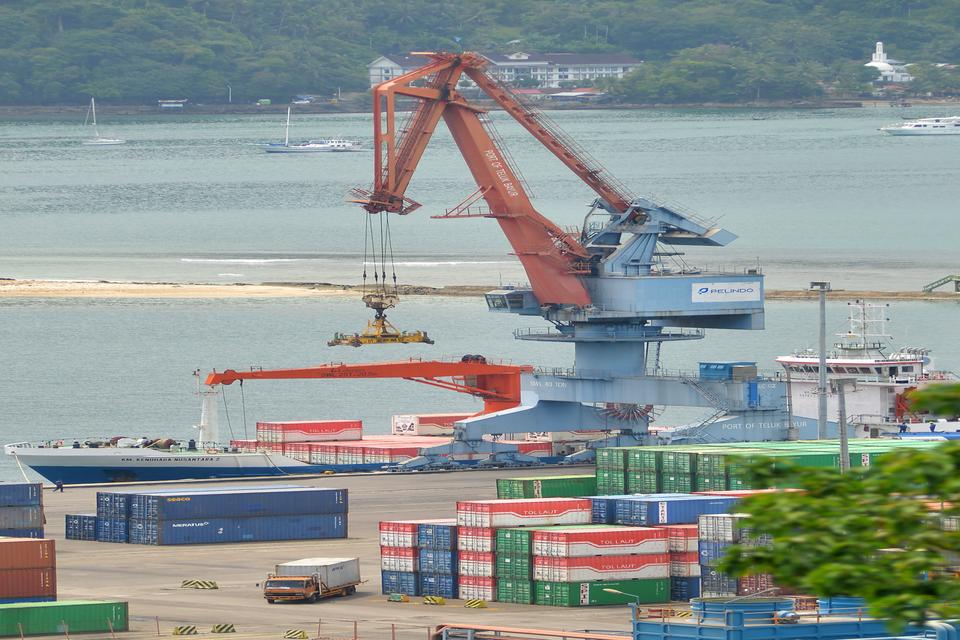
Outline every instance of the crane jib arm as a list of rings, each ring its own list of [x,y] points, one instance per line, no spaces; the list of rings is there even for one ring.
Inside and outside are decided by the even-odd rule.
[[[497,220],[526,272],[539,304],[585,306],[592,302],[581,278],[590,255],[575,238],[535,210],[515,170],[485,124],[484,110],[469,104],[455,89],[464,71],[472,78],[483,77],[488,81],[480,87],[498,86],[500,103],[508,90],[485,74],[486,59],[474,53],[453,54],[428,54],[432,62],[416,70],[380,84],[374,90],[375,175],[373,191],[357,190],[358,200],[369,213],[409,213],[420,205],[404,195],[413,174],[440,119],[444,120],[469,168],[489,210],[483,214]],[[418,104],[403,124],[399,125],[395,102],[399,96],[415,98]],[[562,155],[557,150],[559,139],[554,135],[548,142],[526,125],[553,152],[573,168],[570,158],[581,157],[572,152]]]
[[[238,381],[255,380],[327,379],[363,379],[386,378],[405,379],[475,396],[484,400],[484,409],[479,413],[489,413],[515,407],[520,404],[520,374],[534,371],[530,365],[511,365],[487,363],[480,358],[456,362],[411,360],[406,361],[359,364],[337,363],[297,369],[255,369],[247,371],[226,370],[221,372],[213,371],[206,378],[205,385],[228,385]]]

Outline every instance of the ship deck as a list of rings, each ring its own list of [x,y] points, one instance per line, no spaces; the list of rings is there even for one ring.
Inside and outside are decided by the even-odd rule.
[[[413,596],[410,603],[388,603],[380,593],[379,520],[454,517],[456,500],[496,498],[496,478],[533,475],[529,469],[402,474],[338,475],[306,479],[291,477],[222,482],[231,485],[297,484],[348,488],[350,504],[348,540],[334,540],[154,547],[138,545],[64,540],[64,515],[95,512],[95,492],[112,487],[67,487],[64,493],[44,492],[48,536],[57,539],[59,599],[122,599],[130,602],[131,632],[123,638],[170,636],[175,625],[196,625],[201,633],[209,632],[213,624],[234,623],[238,633],[231,636],[281,638],[287,629],[303,629],[312,637],[352,639],[355,620],[360,638],[391,638],[391,623],[396,624],[395,640],[426,640],[428,627],[450,622],[556,629],[570,631],[588,629],[628,633],[630,613],[627,606],[566,608],[490,603],[488,609],[467,609],[462,601],[450,601],[444,606],[429,606]],[[257,585],[280,562],[315,556],[359,557],[364,581],[355,596],[331,599],[312,604],[266,604]],[[179,589],[181,581],[190,579],[215,580],[218,590]],[[577,468],[536,469],[534,475],[563,475],[578,472]],[[178,482],[162,486],[204,486],[210,483]],[[146,484],[125,487],[157,487]]]

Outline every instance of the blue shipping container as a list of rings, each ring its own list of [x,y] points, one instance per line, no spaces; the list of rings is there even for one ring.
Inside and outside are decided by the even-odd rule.
[[[452,551],[433,549],[421,549],[419,555],[419,568],[421,572],[439,574],[458,574],[458,555],[457,551]]]
[[[65,516],[65,530],[67,539],[82,540],[96,540],[96,530],[97,516],[93,514],[69,514]]]
[[[42,506],[36,505],[34,506],[12,506],[0,507],[0,529],[22,529],[39,528],[44,525],[43,512]]]
[[[34,596],[36,597],[13,598],[4,598],[0,599],[0,604],[22,603],[43,602],[51,602],[56,600],[56,596]]]
[[[382,593],[386,595],[396,593],[414,596],[420,595],[420,587],[418,574],[413,572],[381,571],[382,585]]]
[[[37,506],[42,505],[42,484],[38,483],[0,483],[0,506]]]
[[[248,491],[264,491],[303,488],[302,485],[282,484],[238,487],[234,486],[214,486],[203,488],[196,488],[176,490],[167,489],[139,490],[122,490],[97,493],[97,515],[101,517],[113,518],[122,517],[126,518],[131,517],[130,508],[132,497],[155,494],[174,494],[193,495],[199,493],[221,493],[233,491],[240,489]]]
[[[210,492],[185,491],[137,495],[131,497],[129,512],[131,519],[178,520],[198,518],[228,518],[283,515],[347,513],[347,489],[299,487],[271,490],[232,489],[224,491]]]
[[[449,599],[456,599],[458,595],[458,579],[457,575],[442,574],[420,573],[420,595],[431,595],[440,596]]]
[[[714,566],[720,558],[724,555],[726,551],[733,543],[714,541],[706,541],[702,540],[698,542],[699,552],[699,564],[703,566]]]
[[[96,526],[96,540],[101,542],[124,543],[128,542],[128,521],[124,519],[98,518]]]
[[[0,537],[36,538],[44,538],[44,529],[40,527],[38,528],[10,529],[0,529]]]
[[[347,538],[347,514],[304,514],[274,516],[231,518],[201,518],[189,520],[152,520],[130,519],[130,542],[138,544],[164,545],[227,543],[236,542]]]
[[[693,598],[700,597],[700,577],[671,577],[671,601],[680,602],[686,602]]]
[[[654,494],[615,500],[615,523],[626,525],[649,526],[671,524],[696,524],[700,514],[728,513],[739,499],[734,497],[702,496],[687,494],[663,494],[659,496]]]
[[[449,524],[422,523],[418,525],[418,537],[417,542],[419,547],[423,549],[457,550],[457,524]]]
[[[738,591],[738,582],[737,578],[720,572],[711,567],[701,566],[701,597],[737,596]]]

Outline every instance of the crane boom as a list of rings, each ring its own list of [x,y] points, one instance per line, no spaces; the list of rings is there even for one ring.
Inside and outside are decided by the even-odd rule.
[[[590,256],[578,240],[535,210],[516,172],[482,120],[484,110],[469,104],[455,89],[463,73],[485,79],[484,86],[494,86],[484,70],[488,61],[477,53],[430,53],[432,63],[374,87],[374,114],[375,156],[373,191],[357,190],[358,200],[369,213],[393,212],[404,215],[420,206],[404,195],[411,178],[441,117],[448,126],[478,186],[477,194],[485,200],[490,210],[481,215],[496,219],[526,271],[539,304],[585,306],[590,304],[590,297],[580,277]],[[419,104],[398,132],[395,100],[399,96],[418,98]],[[551,140],[550,149],[567,162],[582,156],[567,148],[555,135]],[[446,218],[466,217],[462,211],[453,211]],[[593,171],[581,163],[583,176]],[[412,86],[419,81],[426,86]],[[498,93],[506,93],[502,85]]]
[[[293,369],[253,369],[249,371],[238,371],[230,369],[221,372],[213,371],[206,377],[205,384],[209,386],[231,384],[236,381],[255,380],[399,378],[418,382],[479,397],[484,401],[484,408],[480,415],[518,406],[520,402],[520,374],[532,372],[533,368],[528,365],[489,364],[481,357],[469,357],[460,361],[425,361],[414,359],[404,361],[360,364],[334,363],[312,367]]]

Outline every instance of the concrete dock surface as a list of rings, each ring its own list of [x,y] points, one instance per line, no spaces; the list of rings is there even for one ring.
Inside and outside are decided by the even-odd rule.
[[[430,627],[449,622],[572,630],[630,631],[629,606],[566,608],[490,603],[488,609],[466,609],[462,601],[449,601],[443,606],[424,605],[421,598],[411,597],[411,603],[390,603],[381,595],[378,521],[455,517],[455,501],[496,498],[496,478],[580,473],[579,467],[531,471],[521,469],[420,474],[337,475],[305,479],[293,477],[222,482],[229,486],[283,484],[345,488],[349,490],[349,539],[209,545],[155,546],[64,540],[64,515],[96,512],[95,492],[115,487],[67,487],[64,493],[45,491],[46,537],[56,539],[59,599],[121,599],[130,602],[131,637],[171,636],[174,626],[194,625],[201,634],[208,634],[214,624],[234,624],[238,633],[226,637],[281,638],[287,629],[304,629],[310,638],[353,639],[355,623],[359,639],[427,640]],[[364,581],[355,596],[333,598],[310,604],[266,604],[258,585],[277,563],[316,556],[359,557]],[[216,580],[218,590],[180,589],[181,581],[190,579]],[[210,485],[206,483],[176,483],[170,489]],[[153,485],[127,485],[121,488],[157,488]]]

